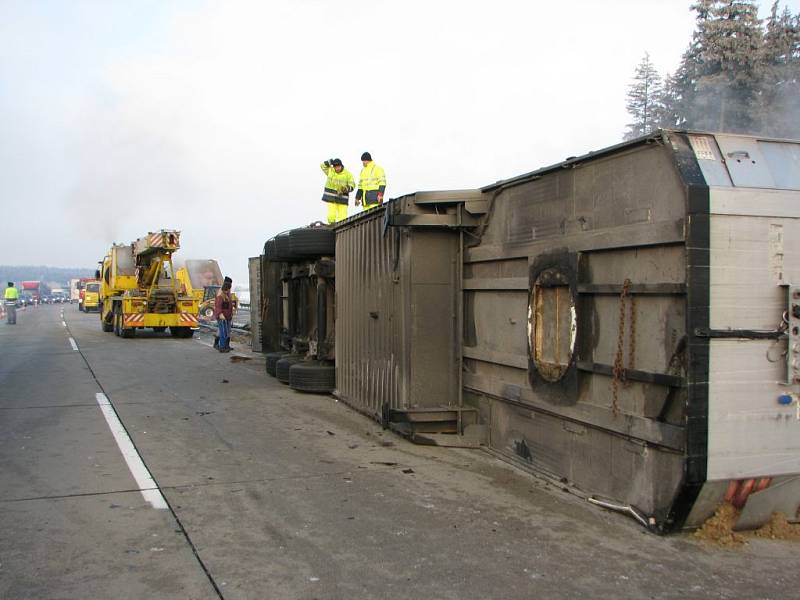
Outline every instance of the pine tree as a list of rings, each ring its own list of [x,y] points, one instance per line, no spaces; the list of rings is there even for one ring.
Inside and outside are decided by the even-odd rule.
[[[758,133],[779,137],[800,138],[800,16],[781,8],[779,0],[775,0],[765,28],[758,18],[758,8],[754,0],[698,0],[690,7],[696,14],[696,30],[676,72],[666,77],[657,101],[651,104],[652,123],[643,122],[641,78],[646,67],[645,60],[637,70],[635,81],[629,88],[627,108],[636,121],[629,126],[626,138],[641,134],[657,126],[729,132]]]
[[[650,59],[649,53],[646,53],[636,69],[633,82],[629,87],[626,106],[627,111],[633,118],[633,122],[629,124],[624,139],[632,139],[647,134],[658,127],[661,110],[661,103],[662,85],[661,78]]]
[[[758,97],[761,86],[759,58],[762,42],[761,22],[758,18],[758,8],[752,0],[705,0],[692,8],[698,10],[698,18],[703,17],[699,54],[700,72],[696,85],[695,110],[689,119],[692,127],[720,131],[748,132],[758,129]]]
[[[671,128],[685,128],[689,126],[688,120],[695,94],[698,64],[694,59],[691,46],[683,55],[680,65],[674,74],[669,74],[665,77],[664,88],[662,96],[662,104],[659,116],[659,126]]]
[[[772,6],[770,15],[767,20],[761,57],[762,85],[759,101],[759,113],[763,126],[763,133],[778,137],[800,138],[800,122],[796,119],[800,112],[800,23],[797,17],[792,16],[787,7],[780,13],[778,0]]]
[[[666,77],[662,102],[660,125],[666,127],[688,128],[694,126],[695,114],[695,104],[697,100],[697,83],[703,73],[702,56],[706,48],[706,26],[711,17],[712,7],[718,0],[700,0],[690,7],[696,14],[696,28],[689,46],[682,56],[681,62],[675,73]]]

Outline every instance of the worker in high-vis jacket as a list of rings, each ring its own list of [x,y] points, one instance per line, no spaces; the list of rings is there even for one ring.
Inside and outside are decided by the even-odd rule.
[[[323,162],[320,166],[327,177],[322,199],[328,205],[327,222],[331,224],[346,219],[349,201],[349,193],[355,189],[355,183],[352,174],[344,168],[342,161],[336,157]]]
[[[18,291],[14,286],[14,282],[8,282],[7,287],[5,291],[4,298],[5,309],[7,313],[7,324],[16,324],[16,306],[19,296]]]
[[[363,167],[360,174],[359,184],[355,202],[356,206],[363,204],[364,210],[376,207],[382,204],[386,187],[386,179],[384,169],[373,161],[370,152],[364,152],[361,157]]]

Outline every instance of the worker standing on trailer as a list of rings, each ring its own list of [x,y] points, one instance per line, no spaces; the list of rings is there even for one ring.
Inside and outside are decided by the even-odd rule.
[[[352,174],[344,168],[342,161],[336,157],[323,162],[320,166],[327,177],[323,194],[322,201],[328,204],[327,223],[331,224],[346,219],[349,201],[349,193],[355,189],[355,183]]]
[[[361,157],[363,167],[360,174],[359,184],[355,201],[356,207],[362,203],[365,210],[381,205],[383,201],[386,185],[386,179],[384,169],[373,161],[370,152],[364,152]]]
[[[16,306],[19,296],[18,291],[14,286],[14,282],[8,282],[4,297],[5,308],[7,313],[7,324],[16,324]]]
[[[218,324],[218,340],[214,343],[219,352],[230,352],[230,333],[233,311],[233,303],[230,292],[232,284],[232,279],[225,276],[223,284],[215,299],[214,316],[217,320]]]

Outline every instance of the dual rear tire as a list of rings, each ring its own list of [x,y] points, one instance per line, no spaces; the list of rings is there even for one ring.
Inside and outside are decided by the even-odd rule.
[[[115,304],[112,311],[112,329],[116,336],[127,338],[131,338],[135,336],[135,328],[124,328],[123,317],[120,304]]]
[[[331,393],[335,388],[335,367],[333,363],[324,361],[305,361],[292,365],[289,371],[289,384],[291,388],[298,391],[314,393]]]
[[[298,354],[287,354],[276,361],[275,371],[276,373],[276,378],[282,383],[289,384],[290,380],[290,370],[292,366],[300,362],[304,359],[304,355]]]
[[[331,393],[335,388],[335,366],[332,362],[314,360],[306,361],[303,355],[276,352],[266,354],[266,364],[267,373],[274,376],[281,382],[287,384],[294,390],[312,393]]]
[[[278,352],[265,353],[266,373],[269,375],[275,377],[276,375],[276,365],[279,360],[284,357],[289,353],[285,351],[278,351]]]

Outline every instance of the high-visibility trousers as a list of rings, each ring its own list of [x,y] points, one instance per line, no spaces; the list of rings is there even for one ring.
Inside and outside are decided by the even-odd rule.
[[[331,202],[327,202],[328,209],[327,216],[327,223],[332,224],[347,218],[347,213],[348,205],[344,204],[340,204]]]

